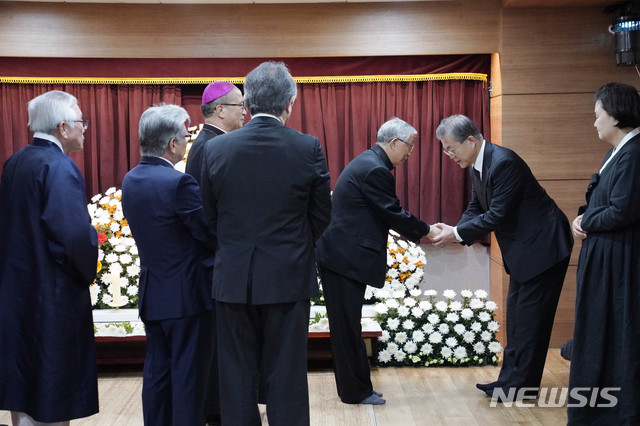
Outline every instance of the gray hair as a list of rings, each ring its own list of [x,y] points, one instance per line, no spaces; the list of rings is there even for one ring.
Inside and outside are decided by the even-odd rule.
[[[234,92],[233,88],[230,92],[224,95],[205,104],[201,104],[201,110],[204,118],[208,118],[213,115],[218,105],[224,104],[226,103],[230,103],[231,96]]]
[[[245,105],[251,114],[264,113],[279,116],[285,111],[288,102],[291,98],[295,99],[297,92],[296,84],[285,64],[281,62],[264,62],[254,69],[246,76],[244,85],[245,97]]]
[[[146,156],[162,156],[172,138],[176,138],[180,141],[184,141],[185,132],[185,128],[190,122],[190,118],[186,110],[180,106],[169,104],[161,104],[150,107],[142,114],[139,124],[139,138],[141,155]]]
[[[46,134],[53,134],[61,122],[69,122],[78,119],[77,114],[72,108],[79,103],[76,97],[63,91],[53,90],[40,95],[28,102],[27,106],[28,112],[28,126],[32,132],[42,132]]]
[[[396,117],[394,117],[382,124],[377,133],[376,144],[386,145],[395,138],[401,139],[406,142],[413,135],[417,135],[417,130],[408,123]]]
[[[465,141],[470,136],[472,136],[479,141],[483,141],[483,136],[478,130],[474,122],[465,115],[453,115],[443,119],[436,130],[436,137],[440,140],[447,136],[451,137],[454,141],[461,142]]]

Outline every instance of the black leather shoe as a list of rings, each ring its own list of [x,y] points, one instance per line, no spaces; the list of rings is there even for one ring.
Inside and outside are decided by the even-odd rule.
[[[497,386],[497,382],[491,382],[493,383],[482,384],[480,383],[476,384],[476,388],[484,392],[491,391]]]

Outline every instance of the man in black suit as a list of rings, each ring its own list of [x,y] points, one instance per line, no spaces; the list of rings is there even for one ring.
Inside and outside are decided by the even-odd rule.
[[[141,262],[141,272],[139,290],[139,314],[145,326],[147,348],[143,376],[142,404],[145,425],[203,425],[205,421],[204,400],[215,333],[212,329],[211,268],[213,264],[215,237],[205,218],[198,184],[191,176],[175,170],[174,165],[184,158],[188,136],[186,126],[190,117],[184,109],[176,105],[162,105],[148,108],[140,118],[139,130],[140,148],[142,157],[138,165],[125,175],[122,186],[122,206],[138,248]]]
[[[192,145],[187,157],[186,172],[192,176],[200,183],[205,148],[215,137],[242,127],[246,113],[243,96],[240,90],[234,85],[225,81],[213,81],[203,90],[201,109],[205,122],[201,130]],[[213,351],[212,356],[206,406],[206,415],[207,423],[212,425],[220,423],[219,381],[217,351]],[[216,328],[214,310],[212,327]]]
[[[246,113],[243,96],[240,90],[234,85],[225,81],[213,81],[203,90],[201,109],[205,121],[201,130],[190,148],[187,159],[186,172],[191,175],[199,182],[201,181],[202,166],[204,154],[204,148],[210,140],[219,135],[233,131],[242,127]]]
[[[423,236],[433,237],[439,230],[428,225],[402,208],[395,192],[395,181],[391,172],[393,168],[402,164],[411,156],[417,134],[417,130],[403,120],[393,118],[382,125],[378,131],[375,145],[355,158],[342,172],[335,186],[332,198],[333,205],[331,223],[319,241],[316,252],[331,332],[330,337],[338,395],[344,403],[383,404],[382,394],[373,390],[367,354],[361,334],[361,314],[366,286],[383,287],[386,276],[388,231],[393,229],[416,243]]]
[[[471,167],[473,187],[472,200],[455,228],[441,223],[443,232],[432,240],[439,247],[446,243],[458,241],[469,246],[488,233],[494,232],[501,250],[504,265],[510,279],[507,301],[507,344],[502,367],[497,381],[489,384],[477,384],[478,388],[490,396],[514,395],[509,393],[509,388],[539,387],[541,381],[556,309],[567,269],[573,243],[569,222],[564,214],[537,181],[526,163],[514,152],[486,141],[469,118],[460,114],[443,119],[436,131],[437,138],[441,141],[444,152],[462,168]],[[502,392],[493,393],[496,388]]]
[[[258,381],[265,384],[267,413],[270,425],[309,425],[309,406],[307,376],[307,345],[310,299],[318,294],[315,261],[314,244],[329,223],[331,206],[328,170],[319,139],[284,126],[290,115],[297,92],[295,83],[284,63],[265,62],[249,73],[245,80],[245,101],[252,118],[243,128],[217,137],[215,143],[206,145],[202,187],[206,216],[217,232],[218,242],[213,278],[213,294],[216,304],[222,423],[237,425],[261,425],[258,407]]]

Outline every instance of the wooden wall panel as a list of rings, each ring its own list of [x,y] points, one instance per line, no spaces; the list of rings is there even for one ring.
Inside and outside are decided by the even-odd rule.
[[[634,84],[638,84],[638,76],[632,67],[616,67],[614,38],[608,31],[608,27],[611,23],[611,15],[604,14],[602,7],[582,7],[584,8],[548,9],[504,9],[503,14],[503,23],[501,44],[502,84],[503,93],[507,94],[584,93],[592,93],[600,86],[611,81],[619,81]]]
[[[590,175],[599,168],[602,159],[611,146],[600,140],[593,126],[594,116],[593,110],[594,106],[592,93],[576,94],[503,95],[502,106],[502,145],[516,151],[528,164],[538,180],[565,179],[589,179]]]
[[[497,0],[465,0],[452,2],[361,3],[236,5],[110,4],[3,2],[0,8],[0,56],[62,57],[134,57],[139,58],[162,57],[305,57],[490,53],[498,51],[498,24],[499,6]],[[471,21],[474,25],[461,25]]]

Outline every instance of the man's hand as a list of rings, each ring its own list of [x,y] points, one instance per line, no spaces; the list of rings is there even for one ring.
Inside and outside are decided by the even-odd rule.
[[[436,225],[432,225],[431,224],[429,233],[425,236],[431,240],[433,240],[434,237],[438,235],[442,232],[442,228]]]
[[[582,240],[586,238],[587,237],[587,233],[581,228],[581,223],[583,215],[579,215],[573,220],[572,225],[572,233],[575,239]]]
[[[452,226],[442,223],[438,223],[432,226],[440,229],[442,231],[433,236],[433,238],[429,236],[431,233],[428,236],[435,246],[440,248],[446,244],[452,242],[457,242],[457,239],[453,230]]]

